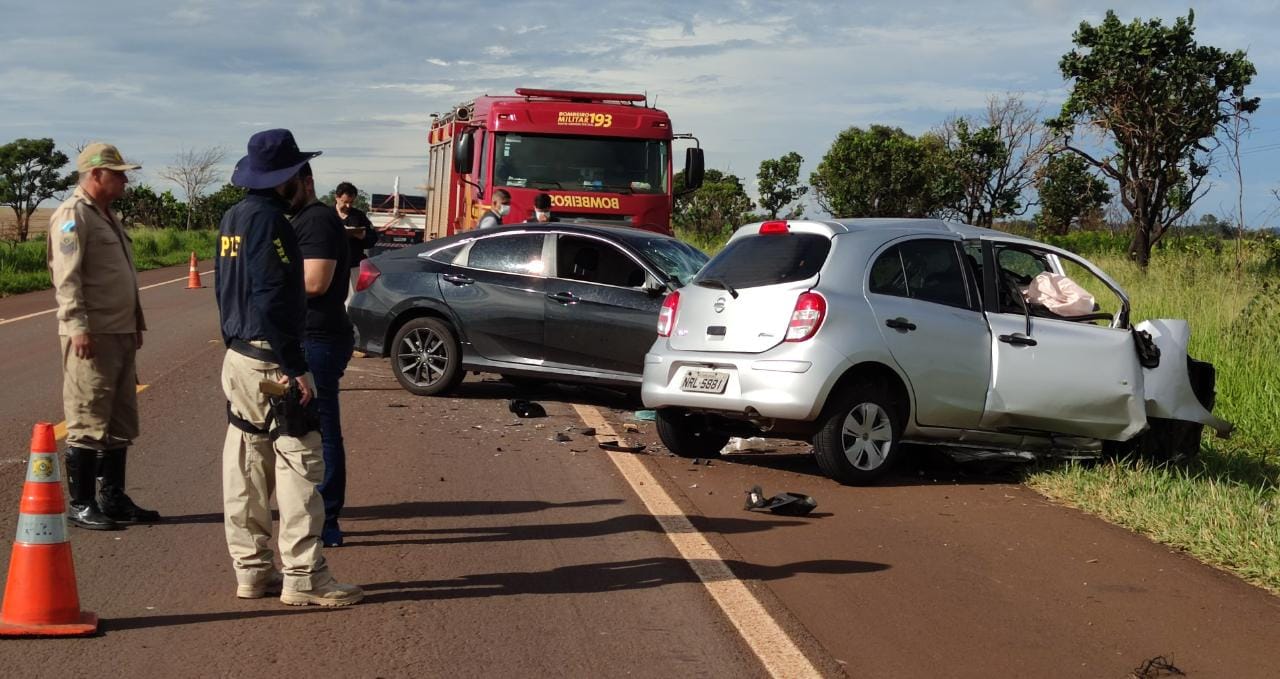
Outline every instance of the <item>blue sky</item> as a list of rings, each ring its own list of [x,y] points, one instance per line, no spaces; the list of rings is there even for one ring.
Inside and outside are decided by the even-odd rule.
[[[979,113],[989,95],[1016,92],[1053,114],[1067,92],[1056,65],[1080,20],[1098,21],[1110,6],[1125,19],[1156,16],[1171,21],[1188,9],[1181,3],[1026,0],[1019,2],[789,2],[652,0],[644,3],[556,2],[421,3],[390,0],[286,3],[188,0],[95,3],[0,0],[8,30],[0,45],[0,143],[19,137],[53,137],[67,152],[84,141],[107,140],[144,166],[141,181],[172,189],[156,176],[180,148],[225,147],[227,176],[251,132],[270,127],[291,127],[303,148],[326,151],[314,166],[322,188],[346,179],[369,191],[387,192],[397,174],[405,188],[420,183],[425,174],[425,136],[430,114],[481,93],[506,94],[518,86],[645,92],[671,115],[677,131],[697,134],[706,150],[708,166],[742,175],[753,193],[758,162],[794,150],[805,156],[805,178],[839,131],[852,125],[891,124],[918,135],[954,114]],[[1259,72],[1250,93],[1264,99],[1245,145],[1245,213],[1252,225],[1278,225],[1280,203],[1270,192],[1280,186],[1280,40],[1280,0],[1221,0],[1196,8],[1199,41],[1227,49],[1246,49]],[[1222,170],[1196,212],[1232,213],[1234,178]]]

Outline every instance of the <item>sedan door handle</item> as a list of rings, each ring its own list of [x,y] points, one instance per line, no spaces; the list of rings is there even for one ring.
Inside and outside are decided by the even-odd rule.
[[[570,292],[558,292],[560,293],[548,294],[546,296],[547,298],[562,304],[576,304],[580,299]]]
[[[917,326],[904,317],[899,317],[886,320],[885,325],[890,328],[897,330],[912,331],[916,330]]]
[[[1021,333],[1012,333],[1014,334],[999,335],[999,341],[1013,345],[1026,346],[1036,346],[1038,341]]]
[[[457,286],[461,286],[473,284],[475,282],[473,278],[458,274],[445,274],[441,277],[446,281]]]

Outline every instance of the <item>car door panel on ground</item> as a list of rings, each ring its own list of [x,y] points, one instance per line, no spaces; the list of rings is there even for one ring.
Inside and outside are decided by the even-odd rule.
[[[560,234],[555,237],[555,270],[546,281],[545,342],[546,360],[550,364],[636,374],[643,364],[643,358],[656,336],[656,320],[663,297],[645,290],[645,283],[652,278],[642,265],[610,242],[587,236]]]
[[[991,372],[989,331],[976,296],[976,287],[970,283],[956,241],[924,238],[896,242],[875,255],[868,277],[868,297],[887,348],[908,378],[915,397],[915,421],[924,427],[975,428],[981,419]]]
[[[994,271],[986,272],[999,291],[994,305],[986,313],[991,332],[992,373],[993,379],[981,425],[991,429],[1028,429],[1123,441],[1139,433],[1146,424],[1142,374],[1129,329],[1029,315],[1017,279],[1032,271],[1018,271],[1017,261],[1032,258],[1047,260],[1047,255],[1027,246],[1011,248],[989,243],[988,261],[994,262]]]
[[[543,347],[545,324],[543,261],[544,234],[513,233],[481,238],[472,243],[453,265],[447,266],[439,276],[442,295],[461,321],[464,339],[478,355],[488,360],[539,365],[545,358]]]

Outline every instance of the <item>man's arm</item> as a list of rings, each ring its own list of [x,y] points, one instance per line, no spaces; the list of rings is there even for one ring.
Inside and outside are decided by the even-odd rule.
[[[279,361],[282,372],[291,377],[299,377],[308,372],[299,334],[303,327],[305,308],[301,277],[293,267],[298,266],[300,257],[291,227],[282,215],[271,222],[254,223],[248,230],[241,245],[241,255],[248,258],[250,283],[249,300],[252,313],[261,321],[266,337]]]
[[[332,281],[337,262],[333,259],[320,259],[308,258],[304,257],[303,263],[304,269],[305,290],[308,297],[316,297],[327,291]]]
[[[57,318],[70,336],[73,350],[78,358],[86,359],[93,358],[93,349],[88,327],[87,310],[83,295],[81,268],[83,262],[85,222],[77,214],[79,208],[77,203],[72,209],[57,209],[52,216],[47,234],[46,257],[58,307]]]

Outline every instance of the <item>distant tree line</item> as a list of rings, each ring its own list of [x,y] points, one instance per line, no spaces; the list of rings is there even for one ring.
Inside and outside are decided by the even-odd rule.
[[[1208,214],[1197,224],[1187,224],[1186,214],[1208,189],[1202,184],[1213,164],[1215,151],[1235,152],[1237,176],[1240,131],[1260,102],[1244,93],[1257,71],[1244,52],[1199,45],[1194,38],[1194,11],[1166,26],[1160,19],[1123,21],[1110,11],[1097,26],[1083,21],[1073,36],[1074,48],[1060,59],[1059,68],[1070,89],[1059,113],[1047,120],[1015,94],[990,97],[984,116],[958,116],[917,137],[889,125],[853,126],[839,133],[803,187],[799,179],[800,156],[794,152],[760,164],[758,187],[761,213],[757,213],[738,177],[709,169],[703,187],[676,197],[675,226],[704,235],[720,234],[752,219],[801,216],[802,206],[796,203],[809,188],[818,206],[837,217],[940,217],[986,227],[1020,219],[1037,206],[1030,223],[1038,231],[1055,236],[1120,221],[1130,234],[1129,257],[1145,268],[1153,246],[1173,230],[1197,230],[1222,236],[1243,235],[1243,214],[1228,222]]]

